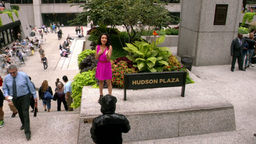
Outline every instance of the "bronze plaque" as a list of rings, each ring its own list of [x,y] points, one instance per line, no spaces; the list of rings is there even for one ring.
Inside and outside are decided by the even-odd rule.
[[[225,25],[226,23],[226,19],[227,15],[228,5],[226,4],[217,4],[216,7],[215,12],[214,25]]]
[[[89,119],[84,119],[84,123],[88,124],[93,122],[93,118],[87,118]]]

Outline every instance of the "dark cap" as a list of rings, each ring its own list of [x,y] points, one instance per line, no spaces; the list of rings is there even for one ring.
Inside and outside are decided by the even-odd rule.
[[[108,114],[115,113],[116,105],[117,100],[116,97],[112,96],[108,94],[109,95],[106,95],[101,98],[99,104],[100,102],[101,108],[101,112],[104,114]]]

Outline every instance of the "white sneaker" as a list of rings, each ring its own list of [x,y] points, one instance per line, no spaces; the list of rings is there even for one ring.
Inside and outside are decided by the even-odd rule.
[[[251,67],[255,67],[254,66],[251,62]]]

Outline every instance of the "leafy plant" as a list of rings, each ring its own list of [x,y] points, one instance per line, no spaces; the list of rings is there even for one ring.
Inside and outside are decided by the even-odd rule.
[[[149,72],[147,71],[154,72],[162,72],[163,70],[163,66],[167,66],[169,65],[168,61],[168,57],[172,54],[171,53],[167,47],[156,47],[165,40],[165,35],[158,38],[150,44],[146,42],[142,41],[136,41],[132,44],[125,44],[128,46],[123,48],[123,49],[131,53],[131,55],[129,55],[125,56],[135,64],[133,66],[138,68],[140,72]]]
[[[11,18],[14,23],[14,19],[12,13],[13,12],[7,12],[9,18]]]
[[[3,22],[2,24],[1,16],[0,18],[0,26],[3,26]]]
[[[239,27],[238,32],[238,33],[247,34],[249,33],[249,29],[244,27]]]
[[[16,10],[18,11],[19,9],[19,5],[10,5],[11,9]]]
[[[155,30],[157,31],[153,30],[146,30],[145,32],[145,30],[141,32],[141,35],[144,36],[151,36],[154,31],[158,34],[161,35],[165,35],[165,31],[159,30],[161,31]]]
[[[133,61],[131,61],[126,57],[120,57],[115,60],[114,61],[115,65],[116,64],[120,61],[125,61],[126,62],[128,67],[130,68],[134,68],[132,62]]]
[[[252,22],[253,18],[256,13],[252,12],[246,12],[243,17],[243,21],[241,25],[241,26],[245,26],[246,21],[251,22]]]
[[[78,56],[78,65],[80,65],[80,64],[85,58],[91,54],[95,54],[95,50],[85,49],[87,50],[82,51]]]
[[[178,35],[179,33],[179,29],[169,28],[165,30],[166,35]]]
[[[13,23],[14,21],[12,13],[13,11],[14,10],[6,9],[4,11],[0,11],[0,15],[1,14],[7,13],[8,17],[12,19]]]
[[[17,10],[13,10],[13,11],[17,17],[19,17],[18,12]]]
[[[79,69],[82,71],[80,71],[81,73],[89,70],[93,70],[97,65],[97,63],[95,59],[95,55],[93,54],[91,54],[85,58],[79,65]]]
[[[74,108],[76,108],[80,107],[81,101],[82,90],[83,86],[91,85],[95,85],[96,83],[95,75],[95,71],[93,69],[92,71],[82,72],[84,73],[79,73],[75,76],[73,80],[74,80],[71,85],[72,87],[72,94],[73,102],[71,106]]]
[[[175,56],[173,55],[170,56],[168,62],[169,60],[169,64],[170,65],[166,66],[163,67],[164,71],[185,71],[187,72],[186,79],[186,84],[194,83],[194,81],[190,78],[189,73],[185,66],[179,62]]]
[[[112,83],[113,87],[122,88],[124,87],[124,74],[129,73],[138,73],[138,71],[133,68],[129,68],[127,64],[127,61],[120,61],[116,63],[113,61],[111,61],[112,69]]]

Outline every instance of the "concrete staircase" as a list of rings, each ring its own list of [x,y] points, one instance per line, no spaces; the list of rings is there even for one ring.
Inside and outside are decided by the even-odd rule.
[[[18,114],[15,118],[11,118],[11,113],[5,114],[4,125],[1,129],[0,127],[1,132],[0,135],[1,139],[0,144],[21,144],[25,143],[32,144],[41,144],[45,143],[50,144],[76,144],[77,142],[77,137],[79,122],[79,112],[77,109],[76,111],[70,112],[63,111],[59,112],[55,111],[51,112],[43,112],[39,111],[37,117],[33,117],[33,113],[30,113],[30,118],[31,136],[31,140],[27,141],[24,133],[25,132],[20,130],[21,123]],[[13,139],[6,139],[7,137]]]
[[[59,71],[57,70],[78,70],[78,65],[77,60],[78,56],[81,52],[83,47],[83,44],[84,40],[79,40],[75,39],[72,43],[70,49],[71,50],[71,54],[68,58],[64,57],[60,57],[60,59],[55,69],[55,70]]]

